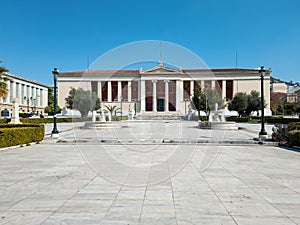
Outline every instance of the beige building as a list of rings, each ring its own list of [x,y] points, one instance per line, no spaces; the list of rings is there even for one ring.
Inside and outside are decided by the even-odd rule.
[[[200,87],[203,89],[217,89],[221,97],[227,101],[231,100],[236,92],[245,92],[250,93],[251,89],[260,92],[260,79],[259,70],[251,69],[213,69],[209,70],[203,69],[176,69],[165,67],[161,62],[157,67],[144,70],[120,70],[116,71],[108,70],[92,70],[69,72],[61,72],[58,76],[58,103],[60,107],[65,107],[65,100],[71,87],[78,88],[82,88],[97,93],[97,96],[106,104],[113,104],[120,107],[121,103],[124,110],[131,108],[135,108],[138,113],[150,113],[175,112],[184,115],[187,106],[193,93],[194,88]],[[271,68],[265,72],[264,87],[264,92],[268,110],[270,107],[270,78]]]
[[[37,114],[44,113],[44,109],[48,104],[48,87],[42,84],[35,81],[30,80],[8,73],[4,73],[0,76],[7,82],[8,94],[6,98],[0,98],[0,111],[6,109],[12,111],[14,99],[18,99],[19,105],[19,112],[25,112]]]

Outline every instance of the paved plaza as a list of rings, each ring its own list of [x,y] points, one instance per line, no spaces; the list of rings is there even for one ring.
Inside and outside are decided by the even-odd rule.
[[[79,129],[84,123],[58,124],[58,128],[61,132],[59,141],[50,138],[51,126],[47,124],[45,141],[39,144],[0,151],[0,224],[145,224],[199,224],[218,225],[222,224],[243,225],[254,224],[291,225],[300,224],[300,153],[293,150],[270,146],[259,145],[252,139],[258,135],[259,125],[239,124],[246,129],[227,131],[199,130],[194,122],[164,121],[130,122],[114,123],[114,127],[99,129]],[[267,126],[268,133],[272,126]]]

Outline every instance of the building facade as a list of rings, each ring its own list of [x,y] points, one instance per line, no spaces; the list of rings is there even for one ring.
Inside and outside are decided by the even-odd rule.
[[[115,105],[119,107],[121,103],[124,111],[134,108],[138,113],[155,113],[166,112],[164,113],[176,112],[182,115],[186,114],[186,108],[193,94],[194,89],[200,87],[202,90],[207,89],[217,89],[221,97],[227,102],[231,100],[237,92],[243,92],[250,93],[252,89],[260,92],[261,85],[259,71],[251,69],[185,69],[187,70],[169,68],[160,63],[157,67],[144,70],[120,70],[116,71],[108,70],[92,70],[69,72],[61,72],[58,76],[58,103],[60,107],[65,107],[65,98],[67,97],[71,87],[76,89],[81,88],[95,92],[102,102]],[[270,78],[271,68],[265,72],[264,86],[267,109],[270,109]]]
[[[39,114],[44,113],[44,109],[48,104],[48,87],[42,84],[35,81],[30,80],[8,73],[4,73],[0,75],[6,83],[8,90],[8,94],[6,98],[0,98],[0,111],[6,109],[11,112],[13,108],[13,103],[16,98],[19,103],[19,111],[29,113],[35,114]]]

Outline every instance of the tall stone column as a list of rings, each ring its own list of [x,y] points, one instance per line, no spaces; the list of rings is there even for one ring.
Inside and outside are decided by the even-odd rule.
[[[205,88],[205,81],[203,80],[201,80],[200,83],[201,90],[204,90]]]
[[[111,81],[108,81],[108,86],[107,90],[108,94],[107,92],[108,100],[106,101],[111,102],[112,100],[112,90]]]
[[[222,99],[225,99],[226,101],[226,80],[222,80]]]
[[[194,86],[194,80],[191,80],[190,83],[190,96],[193,96]]]
[[[156,82],[158,81],[154,80],[152,82],[153,86],[153,90],[152,103],[152,110],[155,112],[157,112],[157,97]]]
[[[122,85],[121,81],[118,81],[118,98],[117,96],[119,103],[123,97],[122,94]]]
[[[164,107],[164,111],[167,112],[169,111],[169,81],[167,80],[163,81],[165,82],[165,94]]]
[[[145,112],[146,108],[146,98],[145,93],[146,95],[145,91],[146,92],[145,84],[145,80],[141,80],[140,83],[140,94],[141,108],[141,112]]]
[[[181,93],[181,82],[180,80],[176,80],[176,111],[180,111],[181,109],[180,110],[181,96],[182,98]]]
[[[130,81],[128,81],[127,90],[128,88],[128,102],[131,102],[132,100],[132,82]]]
[[[215,85],[216,81],[214,80],[212,80],[211,83],[211,89],[215,89]]]

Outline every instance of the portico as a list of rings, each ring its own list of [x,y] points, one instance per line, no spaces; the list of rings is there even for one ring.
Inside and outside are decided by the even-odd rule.
[[[175,112],[182,115],[186,112],[185,107],[189,102],[195,88],[208,89],[216,89],[225,101],[230,101],[236,92],[245,92],[250,93],[251,90],[260,90],[260,83],[258,70],[246,69],[213,69],[209,70],[203,69],[176,69],[167,67],[160,63],[157,66],[149,69],[129,70],[120,70],[116,71],[110,70],[93,70],[69,72],[61,72],[58,77],[59,107],[65,107],[65,100],[71,87],[89,90],[97,94],[98,98],[106,105],[116,105],[118,108],[121,103],[125,112],[129,108],[134,109],[141,114],[149,112],[156,113],[168,113]],[[269,105],[269,86],[271,70],[267,70],[264,83],[266,92],[265,97],[268,109]]]

